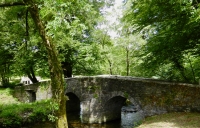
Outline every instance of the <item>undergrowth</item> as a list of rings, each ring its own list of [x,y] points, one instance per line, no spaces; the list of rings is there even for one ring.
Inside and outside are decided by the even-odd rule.
[[[3,128],[7,128],[11,127],[14,128],[18,128],[25,125],[34,123],[35,122],[44,122],[49,120],[53,122],[55,117],[53,112],[57,109],[57,105],[52,102],[54,101],[50,100],[44,100],[42,101],[31,103],[27,103],[9,104],[6,105],[0,104],[0,127]]]
[[[0,106],[2,104],[6,105],[4,104],[15,104],[20,103],[17,99],[13,97],[14,90],[10,88],[0,88]]]

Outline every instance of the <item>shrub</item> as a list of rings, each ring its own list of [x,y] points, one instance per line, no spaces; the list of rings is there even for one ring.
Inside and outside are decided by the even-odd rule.
[[[4,105],[0,105],[0,127],[10,127],[14,128],[15,127],[19,127],[24,125],[29,124],[36,122],[43,122],[48,120],[49,115],[53,115],[53,112],[55,108],[51,105],[53,101],[51,100],[45,100],[41,101],[32,103],[24,103],[16,104]]]

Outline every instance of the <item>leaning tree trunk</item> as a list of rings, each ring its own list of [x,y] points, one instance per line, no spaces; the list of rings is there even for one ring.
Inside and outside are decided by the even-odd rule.
[[[72,63],[68,62],[64,61],[66,62],[61,62],[64,76],[66,78],[72,77],[72,69],[73,71]]]
[[[28,9],[35,24],[38,29],[39,32],[47,51],[48,55],[48,60],[50,72],[51,80],[51,84],[52,88],[53,98],[59,105],[59,109],[56,113],[56,115],[58,118],[58,120],[56,120],[56,127],[59,128],[68,128],[66,116],[66,99],[64,95],[64,81],[60,62],[59,61],[57,56],[57,52],[53,43],[52,42],[51,38],[48,36],[45,30],[45,27],[43,23],[40,18],[38,9],[37,4],[34,3],[33,0],[23,0],[24,2],[28,7]]]
[[[36,77],[34,71],[33,67],[31,65],[28,70],[27,68],[26,71],[27,69],[26,73],[28,77],[32,82],[33,83],[38,83],[39,82]]]

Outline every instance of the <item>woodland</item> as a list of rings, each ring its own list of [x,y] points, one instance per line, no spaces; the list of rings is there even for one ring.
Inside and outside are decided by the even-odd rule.
[[[56,121],[58,128],[67,127],[66,120],[64,89],[63,78],[82,75],[87,76],[104,74],[128,76],[152,78],[170,81],[174,81],[198,84],[200,77],[200,15],[199,0],[124,0],[120,8],[121,12],[118,16],[115,22],[111,25],[105,16],[111,15],[104,10],[112,7],[116,1],[112,0],[41,0],[0,0],[0,76],[1,86],[6,87],[12,85],[12,79],[22,76],[28,76],[33,83],[37,83],[36,75],[45,78],[50,78],[54,93],[53,99],[60,106],[55,115],[59,117]],[[108,32],[115,31],[117,36],[114,37]],[[100,26],[108,26],[105,28]]]

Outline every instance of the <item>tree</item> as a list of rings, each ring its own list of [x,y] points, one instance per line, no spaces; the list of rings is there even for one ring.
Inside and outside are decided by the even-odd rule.
[[[188,75],[188,69],[184,63],[187,58],[184,56],[188,54],[199,55],[196,49],[199,49],[199,30],[197,29],[199,26],[199,9],[197,5],[199,1],[171,1],[163,0],[165,1],[155,0],[149,1],[135,0],[137,1],[132,1],[126,2],[130,5],[123,18],[125,22],[130,23],[134,30],[133,32],[138,32],[143,33],[143,38],[148,41],[144,49],[144,62],[143,66],[151,72],[158,73],[158,72],[162,74],[158,76],[165,75],[158,70],[162,67],[169,70],[165,70],[165,73],[170,74],[172,73],[177,75],[169,78],[173,77],[177,80],[185,81],[190,82],[196,82],[197,76],[196,78],[196,73],[191,73],[194,75]],[[191,68],[195,68],[192,66],[190,66],[190,72],[195,71]]]
[[[138,70],[138,66],[136,66],[140,63],[140,59],[139,55],[141,54],[141,51],[140,51],[145,43],[146,43],[145,40],[142,39],[140,34],[134,34],[134,35],[126,33],[122,32],[124,33],[121,33],[122,36],[117,40],[117,44],[116,46],[120,48],[122,52],[121,51],[121,56],[123,56],[118,58],[121,58],[119,62],[121,62],[122,65],[123,63],[123,75],[130,76],[128,75],[138,76],[141,72],[142,71]]]
[[[64,97],[64,83],[62,75],[62,70],[61,65],[59,59],[68,66],[63,66],[63,69],[67,68],[68,73],[66,73],[66,76],[71,76],[71,71],[73,67],[77,63],[83,67],[86,67],[86,64],[79,64],[79,62],[90,62],[90,64],[93,64],[94,58],[98,58],[98,52],[95,52],[98,48],[96,44],[88,38],[91,33],[92,28],[96,25],[96,21],[91,20],[91,16],[93,16],[93,20],[97,15],[100,15],[99,8],[104,2],[104,0],[100,1],[86,1],[88,0],[80,1],[76,0],[67,2],[65,1],[56,1],[48,0],[44,1],[24,0],[20,2],[7,1],[6,3],[1,3],[0,7],[10,7],[17,6],[17,9],[25,10],[26,14],[25,27],[23,25],[22,29],[26,31],[19,31],[25,33],[25,37],[21,35],[17,35],[22,37],[17,42],[24,42],[25,46],[24,52],[28,52],[30,56],[33,56],[30,60],[25,57],[18,61],[20,61],[28,66],[28,69],[33,69],[31,65],[27,65],[29,63],[35,64],[32,60],[37,53],[33,52],[32,46],[36,46],[36,44],[30,45],[31,42],[34,42],[31,37],[30,29],[28,29],[30,24],[34,23],[36,27],[31,28],[37,28],[38,34],[41,37],[42,41],[39,41],[38,45],[41,49],[41,43],[45,47],[48,55],[48,61],[50,73],[51,81],[51,85],[53,96],[54,101],[60,106],[56,114],[58,118],[56,121],[57,126],[62,128],[67,127],[66,115],[65,104],[66,101]],[[98,7],[97,6],[93,7],[91,3],[95,3]],[[87,64],[86,71],[91,67]],[[32,21],[27,19],[31,15]],[[57,48],[61,54],[60,53],[60,57],[57,52]],[[84,24],[80,23],[84,20]],[[88,52],[88,48],[92,50]],[[93,53],[91,58],[90,54]],[[17,10],[13,12],[19,12]],[[37,35],[37,32],[33,34]],[[15,24],[17,26],[21,25]],[[88,71],[91,72],[91,70]]]
[[[98,47],[97,49],[98,44],[96,44],[97,42],[92,39],[92,33],[96,31],[95,26],[97,25],[97,21],[101,15],[100,10],[106,3],[104,0],[100,1],[92,0],[94,1],[83,0],[81,1],[75,0],[71,2],[68,2],[68,4],[67,8],[63,5],[64,10],[59,10],[62,15],[58,16],[60,15],[55,14],[60,23],[56,25],[54,19],[49,22],[48,21],[49,27],[52,27],[49,32],[50,33],[55,37],[52,39],[57,41],[57,49],[58,49],[61,60],[63,70],[64,74],[64,77],[72,77],[72,73],[76,75],[76,74],[80,75],[81,74],[94,74],[95,72],[96,64],[93,63],[99,61],[96,59],[98,55],[97,56]],[[93,64],[89,64],[92,60]],[[95,50],[96,48],[96,52],[94,52]],[[62,26],[67,26],[65,27]]]
[[[6,48],[8,52],[12,53],[12,63],[11,68],[12,66],[12,76],[20,76],[24,75],[28,76],[33,83],[34,83],[38,82],[35,76],[37,72],[38,68],[38,63],[44,60],[44,57],[40,55],[44,51],[42,47],[41,46],[40,47],[38,42],[41,42],[41,39],[39,39],[39,35],[37,34],[36,29],[27,10],[22,6],[16,5],[15,7],[15,3],[11,8],[6,8],[1,10],[1,20],[0,25],[1,25],[3,29],[1,29],[0,34],[2,41],[1,40],[2,46]],[[11,61],[11,58],[8,58],[7,57],[7,61],[10,59]],[[7,6],[9,5],[7,2]]]
[[[5,85],[9,84],[9,80],[11,72],[11,68],[10,70],[12,63],[13,65],[13,54],[8,50],[4,48],[6,47],[0,46],[1,47],[0,54],[0,72],[1,82],[2,86],[7,86]]]
[[[1,4],[1,7],[4,7],[18,5],[26,5],[27,8],[38,30],[40,36],[41,36],[43,43],[42,41],[43,44],[46,48],[48,56],[48,60],[50,73],[51,79],[51,85],[53,96],[54,101],[59,105],[59,109],[56,111],[56,115],[58,118],[56,121],[56,127],[59,128],[67,128],[66,111],[65,106],[66,108],[66,100],[64,94],[64,83],[61,66],[60,62],[58,59],[57,51],[56,50],[51,38],[47,33],[44,22],[41,20],[38,5],[39,4],[35,2],[37,1],[29,0],[24,0],[22,3],[16,2]]]
[[[2,85],[4,86],[9,84],[9,80],[11,76],[11,74],[13,74],[14,55],[14,51],[12,49],[16,48],[15,47],[15,42],[9,39],[14,37],[14,33],[10,34],[8,33],[11,32],[7,30],[8,26],[7,24],[13,25],[14,23],[10,21],[6,22],[8,23],[2,22],[0,22],[0,26],[2,29],[0,31],[0,61],[0,73]],[[7,12],[7,10],[5,9],[6,10],[1,10],[1,12],[0,17],[2,21],[6,18],[5,12]]]
[[[56,127],[59,128],[67,128],[66,111],[65,106],[66,108],[66,100],[64,94],[64,83],[61,66],[60,62],[58,59],[58,57],[57,52],[53,43],[50,36],[47,35],[47,32],[46,32],[44,23],[41,20],[39,14],[39,10],[37,5],[38,4],[31,0],[24,0],[24,2],[28,7],[28,9],[34,22],[37,27],[39,32],[47,51],[48,55],[49,71],[50,69],[51,84],[53,96],[53,100],[54,99],[57,104],[58,102],[59,108],[56,114],[56,115],[58,118],[56,121]]]
[[[98,49],[95,41],[91,39],[91,33],[96,30],[94,29],[97,24],[97,21],[101,14],[99,9],[103,7],[105,4],[109,4],[110,2],[106,3],[104,0],[100,1],[90,1],[86,0],[80,1],[75,0],[64,4],[55,2],[44,1],[39,3],[40,5],[40,11],[41,19],[45,22],[47,31],[49,36],[51,36],[53,41],[56,42],[56,49],[58,49],[59,55],[59,59],[61,60],[63,72],[65,77],[71,77],[73,71],[73,74],[95,74],[97,68],[93,65],[87,63],[93,60],[93,61],[97,62],[97,51],[95,54],[91,54],[91,51],[96,51],[93,49]],[[14,55],[15,63],[15,73],[18,73],[18,75],[27,75],[31,79],[33,83],[38,82],[34,76],[39,74],[38,69],[39,71],[43,70],[38,66],[41,65],[41,61],[44,62],[46,58],[42,55],[46,52],[40,44],[41,40],[32,21],[27,9],[24,9],[24,4],[17,2],[12,3],[7,3],[3,5],[8,6],[12,6],[12,8],[5,8],[5,16],[3,16],[4,21],[2,25],[9,34],[7,37],[9,41],[15,42],[15,57]],[[85,56],[90,54],[95,56],[87,56],[87,59]],[[51,8],[51,10],[48,9]]]

